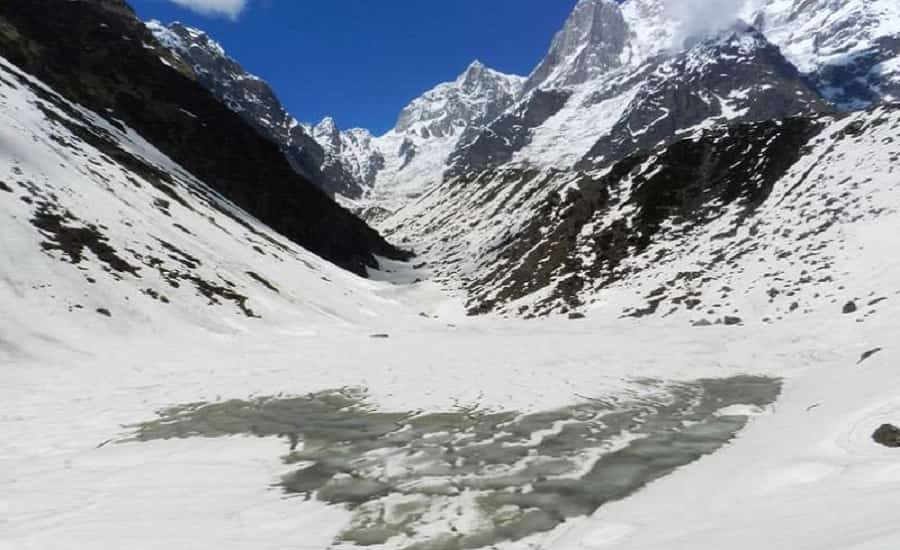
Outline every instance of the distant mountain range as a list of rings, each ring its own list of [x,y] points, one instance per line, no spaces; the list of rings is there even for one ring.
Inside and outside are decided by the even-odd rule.
[[[148,26],[161,41],[193,68],[199,81],[283,147],[296,168],[331,193],[369,207],[371,212],[397,211],[411,197],[417,197],[450,176],[514,163],[563,168],[608,163],[624,154],[663,143],[700,126],[861,108],[900,97],[898,6],[891,1],[749,2],[742,17],[712,36],[690,36],[663,0],[580,0],[548,51],[528,78],[505,75],[474,62],[456,81],[439,85],[412,102],[401,113],[394,128],[378,138],[361,128],[340,132],[331,118],[317,125],[299,124],[281,105],[270,88],[231,59],[206,33],[175,23],[165,26],[153,21]]]

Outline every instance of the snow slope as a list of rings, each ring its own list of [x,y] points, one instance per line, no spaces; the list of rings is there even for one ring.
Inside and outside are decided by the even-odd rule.
[[[204,185],[127,127],[116,127],[95,114],[69,102],[3,60],[2,71],[3,114],[3,209],[6,220],[2,237],[7,257],[18,258],[16,270],[4,271],[4,291],[10,303],[31,304],[8,312],[9,326],[33,329],[34,307],[67,330],[79,331],[103,325],[113,330],[141,327],[150,330],[169,324],[162,320],[173,314],[214,331],[234,332],[302,310],[314,319],[367,315],[347,290],[328,291],[341,282],[356,280],[331,264],[284,239]],[[246,318],[250,324],[243,327],[237,320]],[[96,313],[99,308],[108,311],[109,316]],[[338,301],[347,305],[336,310]]]
[[[697,130],[694,136],[650,152],[636,154],[610,167],[584,171],[520,168],[506,168],[454,178],[386,220],[383,227],[396,242],[413,243],[436,280],[466,293],[470,312],[528,315],[592,313],[606,317],[629,315],[685,315],[693,322],[723,322],[727,316],[771,322],[852,299],[872,300],[867,289],[857,287],[857,247],[845,240],[874,218],[894,219],[898,210],[895,166],[900,154],[897,138],[900,118],[897,108],[888,106],[842,118],[797,119]]]
[[[589,521],[559,536],[547,549],[604,548],[655,550],[679,548],[732,548],[736,550],[771,548],[877,550],[897,547],[900,534],[892,508],[900,488],[896,451],[873,443],[872,432],[884,422],[897,422],[900,412],[895,353],[889,347],[893,332],[889,321],[860,324],[850,319],[843,321],[820,320],[816,330],[806,324],[790,328],[799,339],[833,338],[831,345],[820,349],[806,340],[808,368],[789,381],[784,394],[772,413],[758,418],[735,444],[657,483],[635,497],[604,508]],[[886,350],[859,364],[856,353],[863,349],[861,342],[871,347],[886,346]],[[770,338],[760,334],[761,342],[772,344]],[[885,315],[897,315],[893,308]]]

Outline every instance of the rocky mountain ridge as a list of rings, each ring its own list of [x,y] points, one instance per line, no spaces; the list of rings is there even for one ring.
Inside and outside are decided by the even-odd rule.
[[[191,75],[230,109],[239,114],[265,137],[277,144],[296,171],[331,195],[339,194],[346,197],[355,197],[361,193],[360,183],[355,174],[348,173],[336,157],[333,150],[327,149],[311,135],[310,129],[302,125],[285,109],[270,86],[260,78],[248,72],[236,61],[227,55],[223,47],[203,31],[175,22],[165,26],[157,21],[150,21],[146,25],[160,43],[191,68]]]
[[[338,205],[294,171],[278,147],[184,73],[157,47],[158,42],[124,2],[109,0],[101,2],[58,2],[51,0],[14,0],[0,4],[0,56],[54,89],[62,97],[104,117],[112,126],[129,129],[227,200],[301,246],[346,269],[365,276],[368,268],[378,266],[376,256],[402,258],[408,255],[385,242],[378,233]],[[103,133],[71,127],[73,131],[111,157],[150,174],[159,187],[169,194],[168,202],[186,203],[186,199],[173,189],[168,176],[149,167]],[[63,125],[78,123],[62,119]]]
[[[319,184],[353,205],[382,213],[394,211],[451,175],[499,166],[509,162],[568,168],[584,162],[602,162],[636,149],[658,145],[702,124],[770,118],[860,107],[897,98],[900,84],[900,30],[892,22],[898,9],[888,0],[837,0],[812,4],[803,1],[745,0],[737,17],[710,13],[706,25],[664,0],[579,0],[545,56],[526,79],[501,74],[475,61],[455,82],[441,84],[410,103],[399,115],[396,127],[378,138],[359,128],[342,132],[328,118],[317,126],[296,124],[276,100],[250,98],[251,104],[279,105],[275,116],[265,113],[249,116],[289,130],[270,136],[287,150],[298,150],[295,166],[327,182]],[[721,41],[736,32],[744,32],[743,45],[732,43],[732,51],[705,52],[708,74],[714,76],[716,58],[724,65],[733,60],[748,68],[734,81],[713,85],[720,93],[709,95],[709,83],[698,77],[696,45],[705,40],[702,33],[713,33]],[[756,60],[741,58],[741,49],[755,42]],[[205,84],[215,92],[229,78],[220,76]],[[757,99],[742,98],[760,80]],[[222,64],[208,56],[195,66]],[[668,112],[664,125],[647,126]],[[233,105],[238,111],[253,113],[252,107]],[[625,112],[631,115],[613,119],[610,113]]]

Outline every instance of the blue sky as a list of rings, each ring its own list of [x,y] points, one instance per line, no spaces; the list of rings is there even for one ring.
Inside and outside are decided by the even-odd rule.
[[[142,19],[179,20],[207,31],[250,71],[268,80],[289,110],[303,121],[317,121],[327,115],[334,116],[341,128],[363,126],[378,134],[392,127],[401,108],[411,100],[438,83],[454,79],[475,58],[503,72],[527,74],[545,54],[554,33],[559,30],[577,0],[250,0],[235,19],[226,15],[202,15],[175,5],[171,0],[129,0]],[[245,0],[173,0],[210,6],[238,6]]]

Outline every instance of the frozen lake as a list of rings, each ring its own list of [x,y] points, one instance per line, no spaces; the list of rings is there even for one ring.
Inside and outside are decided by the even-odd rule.
[[[605,503],[628,496],[650,482],[723,446],[744,427],[750,415],[772,403],[780,393],[781,381],[769,377],[739,376],[690,382],[640,381],[638,391],[612,396],[583,396],[580,402],[553,410],[527,413],[466,407],[444,412],[382,411],[371,407],[363,390],[336,390],[289,398],[277,397],[190,404],[161,411],[158,418],[132,427],[135,435],[119,444],[138,445],[145,441],[247,435],[284,438],[283,462],[292,468],[291,473],[271,481],[287,494],[349,509],[353,517],[335,542],[340,545],[425,550],[450,550],[480,548],[506,541],[516,541],[554,529],[571,518],[589,516]]]

